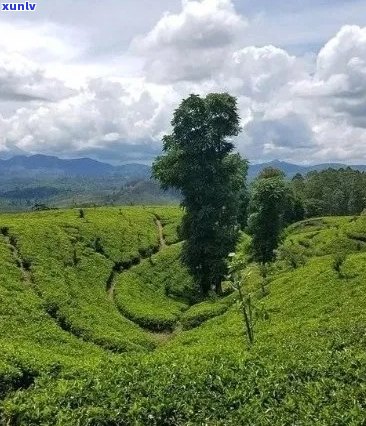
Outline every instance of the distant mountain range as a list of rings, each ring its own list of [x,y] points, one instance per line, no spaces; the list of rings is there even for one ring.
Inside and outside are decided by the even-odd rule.
[[[0,160],[0,175],[16,175],[18,178],[22,176],[30,176],[34,177],[40,175],[54,177],[58,176],[63,177],[85,176],[86,177],[121,176],[125,179],[149,179],[151,172],[150,167],[142,164],[130,164],[115,166],[88,158],[68,159],[61,159],[54,156],[36,155],[30,156],[16,156],[6,160]]]
[[[18,156],[5,160],[0,160],[0,177],[14,177],[18,178],[37,177],[41,176],[46,177],[74,177],[78,176],[91,177],[116,177],[120,176],[125,180],[148,180],[151,175],[151,167],[141,164],[128,164],[115,166],[88,158],[68,159],[61,159],[55,156],[37,155],[30,156]],[[266,167],[274,167],[283,171],[288,177],[292,177],[297,173],[305,174],[311,171],[318,170],[322,170],[330,167],[337,169],[349,166],[339,163],[327,163],[309,166],[298,165],[277,160],[270,162],[250,165],[248,175],[249,179],[253,179],[262,170]],[[351,165],[352,168],[362,171],[366,171],[366,165]]]
[[[159,183],[151,179],[151,167],[143,164],[128,164],[116,166],[87,158],[66,160],[54,156],[34,155],[32,156],[18,156],[5,160],[0,160],[0,211],[14,211],[29,210],[38,205],[50,207],[75,207],[101,205],[152,204],[178,203],[180,199],[179,193],[175,191],[164,191],[160,188]],[[313,170],[321,170],[331,167],[337,169],[348,166],[338,163],[303,166],[275,160],[270,162],[250,165],[248,175],[249,180],[253,180],[265,167],[272,167],[280,169],[290,178],[297,173],[305,174]],[[350,166],[361,171],[366,171],[366,165]]]

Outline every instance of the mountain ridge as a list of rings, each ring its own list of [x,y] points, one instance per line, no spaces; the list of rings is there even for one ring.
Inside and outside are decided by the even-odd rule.
[[[131,163],[120,165],[113,165],[86,157],[70,159],[62,159],[56,156],[38,154],[29,156],[21,155],[12,157],[8,159],[0,159],[0,175],[9,174],[16,174],[18,178],[21,174],[30,175],[74,176],[86,176],[90,177],[97,176],[123,176],[124,178],[139,179],[149,179],[151,174],[151,167],[145,164],[135,163]],[[267,167],[274,167],[283,171],[288,177],[292,177],[297,173],[305,174],[311,171],[318,171],[329,168],[333,168],[337,169],[349,167],[356,170],[365,171],[366,165],[349,165],[341,163],[323,163],[312,165],[300,165],[279,160],[272,160],[272,161],[254,164],[250,164],[248,174],[249,179],[253,179],[262,170]]]
[[[31,174],[70,176],[68,177],[81,176],[86,176],[90,177],[97,176],[103,176],[120,175],[126,178],[149,178],[150,174],[150,167],[142,164],[134,163],[116,166],[86,157],[70,159],[62,159],[56,156],[52,156],[37,154],[38,155],[24,156],[26,155],[15,156],[8,159],[0,160],[0,175],[6,173]]]

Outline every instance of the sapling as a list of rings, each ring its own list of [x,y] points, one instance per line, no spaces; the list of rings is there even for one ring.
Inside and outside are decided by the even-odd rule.
[[[250,294],[246,295],[242,283],[250,276],[250,272],[248,272],[244,261],[240,260],[235,257],[235,253],[230,253],[229,256],[231,260],[229,267],[229,281],[233,289],[238,291],[239,299],[239,304],[243,319],[245,329],[245,333],[248,339],[249,345],[253,345],[254,341],[253,312]]]
[[[337,272],[339,278],[343,278],[344,276],[343,270],[343,266],[346,260],[346,254],[343,252],[339,252],[335,254],[333,258],[332,268]]]
[[[104,248],[102,244],[101,237],[97,236],[94,243],[94,248],[96,252],[102,255],[106,255],[105,254]]]

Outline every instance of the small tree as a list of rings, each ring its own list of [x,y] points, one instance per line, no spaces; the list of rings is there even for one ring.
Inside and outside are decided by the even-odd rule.
[[[302,266],[306,263],[306,257],[304,248],[299,246],[298,244],[294,244],[292,240],[289,244],[284,244],[280,246],[278,250],[276,250],[276,255],[279,260],[285,261],[290,268],[295,269]]]
[[[247,337],[249,345],[252,345],[254,342],[254,331],[253,310],[252,305],[251,298],[250,294],[245,294],[243,286],[243,282],[249,277],[250,273],[247,272],[245,263],[241,260],[236,257],[234,253],[230,253],[229,256],[231,260],[229,267],[229,279],[232,286],[234,290],[238,291],[239,299],[239,304],[240,310],[242,314],[244,326],[244,331]]]
[[[2,226],[0,229],[1,234],[5,237],[7,237],[9,234],[9,227],[5,226]]]
[[[105,255],[104,246],[103,248],[101,237],[97,236],[94,242],[94,248],[96,252],[102,255]]]

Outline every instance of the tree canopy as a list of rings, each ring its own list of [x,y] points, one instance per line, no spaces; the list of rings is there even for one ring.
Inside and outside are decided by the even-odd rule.
[[[298,174],[294,176],[291,183],[297,198],[301,199],[304,205],[306,217],[336,215],[351,215],[360,214],[366,206],[366,173],[348,168],[342,168],[338,170],[330,168],[322,171],[313,171],[304,176]]]
[[[294,202],[291,191],[284,179],[284,175],[280,170],[269,168],[262,171],[253,184],[251,194],[249,209],[248,230],[252,237],[252,244],[254,259],[263,264],[272,260],[274,256],[274,251],[279,242],[281,232],[293,211]]]

